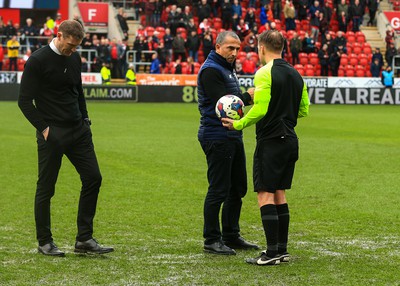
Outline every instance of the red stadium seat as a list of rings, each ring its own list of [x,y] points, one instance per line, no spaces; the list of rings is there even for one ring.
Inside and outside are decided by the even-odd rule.
[[[357,55],[361,54],[362,52],[362,48],[360,47],[355,46],[354,48],[353,46],[353,51],[352,52]]]
[[[313,57],[309,59],[309,63],[314,66],[317,66],[319,63],[319,58],[317,57]]]
[[[365,73],[364,69],[357,69],[356,72],[355,76],[358,77],[365,77]]]
[[[213,28],[217,30],[221,29],[222,27],[222,22],[221,18],[215,17],[213,20]]]
[[[340,60],[340,65],[341,65],[345,66],[348,65],[348,56],[346,54],[342,54]]]
[[[305,53],[299,53],[299,60],[300,64],[304,65],[308,64],[308,55]]]
[[[305,76],[311,76],[309,77],[314,76],[315,76],[315,72],[314,69],[306,69],[305,72]]]
[[[349,58],[349,64],[353,66],[354,66],[358,65],[359,59],[357,55],[355,54],[350,54],[348,58]]]
[[[345,75],[345,70],[340,68],[339,68],[338,72],[338,76],[340,77],[344,77]]]
[[[145,35],[148,37],[152,37],[154,34],[155,28],[151,26],[147,26],[145,29]]]

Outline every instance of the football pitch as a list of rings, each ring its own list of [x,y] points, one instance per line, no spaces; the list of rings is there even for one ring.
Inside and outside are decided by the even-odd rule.
[[[73,248],[76,232],[76,217],[80,184],[79,177],[68,160],[64,158],[52,203],[52,229],[55,242],[67,255],[63,258],[52,258],[37,254],[33,210],[33,205],[37,174],[37,155],[34,129],[23,116],[15,102],[0,102],[1,123],[0,130],[0,285],[400,285],[400,213],[399,209],[400,171],[400,106],[375,106],[311,105],[310,116],[299,120],[297,130],[300,141],[300,159],[297,166],[292,189],[288,193],[291,220],[288,249],[292,256],[291,263],[268,267],[255,266],[244,263],[245,258],[258,256],[258,251],[238,251],[236,256],[218,256],[202,253],[203,203],[207,188],[205,158],[197,141],[199,118],[196,104],[150,104],[88,101],[88,108],[91,119],[94,142],[103,177],[95,222],[95,236],[101,244],[115,247],[115,252],[104,256],[92,255],[88,256],[74,255]],[[252,156],[255,145],[254,126],[244,131],[248,171],[249,191],[243,201],[241,220],[241,233],[248,240],[266,247],[255,195],[252,189]]]

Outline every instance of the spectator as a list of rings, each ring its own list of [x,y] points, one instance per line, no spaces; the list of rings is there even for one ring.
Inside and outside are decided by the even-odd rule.
[[[380,77],[381,69],[380,65],[379,60],[378,58],[375,58],[372,62],[370,66],[370,71],[372,75],[372,77]]]
[[[394,32],[392,28],[390,26],[386,31],[385,41],[386,43],[386,48],[388,49],[390,46],[390,42],[391,44],[394,40]]]
[[[81,44],[81,48],[84,50],[89,50],[94,49],[94,47],[92,39],[90,33],[86,33],[84,38],[83,39]],[[82,50],[81,55],[91,61],[94,59],[95,55],[96,54],[89,52],[91,51],[83,51]]]
[[[155,27],[159,26],[160,24],[161,15],[163,10],[163,3],[158,0],[155,0],[154,7],[154,11],[152,17],[152,26]]]
[[[368,3],[369,17],[369,21],[367,22],[367,26],[373,26],[375,21],[375,16],[378,9],[380,0],[369,0]]]
[[[125,74],[128,68],[127,65],[127,60],[128,62],[127,55],[126,57],[128,51],[130,50],[130,49],[126,39],[123,40],[119,42],[120,47],[119,64],[121,77]]]
[[[139,24],[136,30],[136,34],[135,39],[139,38],[141,36],[147,36],[146,30],[144,29],[143,25]]]
[[[279,19],[279,20],[281,19],[282,7],[282,2],[279,0],[274,1],[276,0],[274,0],[273,3],[273,14],[275,19]]]
[[[319,15],[319,19],[320,27],[319,31],[321,35],[321,41],[324,41],[325,39],[326,33],[329,32],[329,25],[328,21],[323,12],[320,12]]]
[[[254,27],[255,31],[254,30],[250,30],[248,35],[244,38],[243,43],[244,47],[243,49],[246,53],[253,52],[257,52],[257,37],[255,36],[256,28],[257,27]]]
[[[246,15],[244,20],[245,22],[248,26],[250,30],[253,29],[254,26],[256,26],[256,20],[254,10],[253,8],[248,8],[247,11]]]
[[[347,5],[346,0],[341,0],[337,7],[337,13],[339,23],[340,21],[340,17],[342,17],[343,15],[342,13],[344,12],[344,17],[345,17],[347,20],[349,15],[348,12],[348,3]]]
[[[188,51],[189,57],[192,57],[196,63],[198,60],[198,52],[200,45],[200,40],[196,32],[197,31],[192,31],[190,35],[188,37],[186,43],[186,47]]]
[[[101,63],[109,63],[111,62],[111,58],[109,46],[109,41],[108,39],[103,37],[100,41],[100,44],[97,49],[98,53],[98,56]]]
[[[240,19],[236,29],[236,33],[237,33],[241,41],[243,41],[244,37],[249,33],[249,27],[245,21],[244,19]]]
[[[293,37],[290,42],[290,45],[289,45],[292,56],[292,65],[299,64],[299,53],[301,52],[302,46],[301,40],[299,38],[297,33],[295,31],[293,34]]]
[[[159,74],[161,73],[160,68],[160,61],[159,61],[157,53],[154,53],[152,56],[152,60],[150,68],[150,74]]]
[[[154,14],[155,8],[155,0],[147,0],[149,1],[144,1],[145,3],[145,9],[146,25],[148,26],[152,26],[152,19]]]
[[[343,12],[342,10],[341,15],[338,19],[339,27],[339,31],[341,31],[345,33],[346,31],[347,33],[348,20],[347,15],[346,17],[344,10]]]
[[[318,52],[318,57],[320,62],[321,68],[321,76],[328,76],[329,68],[329,62],[328,45],[326,44],[324,44],[320,50]]]
[[[33,24],[33,20],[31,18],[27,18],[26,21],[26,26],[24,26],[23,31],[23,33],[26,39],[27,39],[25,43],[29,49],[34,50],[36,50],[38,47],[38,40],[32,37],[38,36],[38,32],[36,28]]]
[[[242,64],[242,69],[244,73],[244,75],[254,75],[254,74],[256,70],[256,66],[255,62],[251,59],[251,54],[247,54],[245,59]]]
[[[190,12],[190,8],[189,6],[185,6],[184,8],[184,12],[182,14],[182,20],[185,28],[187,29],[189,25],[191,19],[193,19],[193,15],[191,11]]]
[[[54,27],[53,32],[54,30],[54,35],[57,35],[59,25],[61,24],[62,20],[62,15],[61,13],[57,13],[56,19],[54,25]]]
[[[199,33],[204,34],[205,31],[209,29],[210,29],[210,24],[208,20],[208,18],[204,18],[202,22],[199,25]]]
[[[102,84],[105,85],[110,85],[111,83],[111,72],[109,68],[109,64],[108,62],[104,62],[103,61],[102,66],[100,73],[102,78]]]
[[[298,5],[298,10],[297,17],[299,21],[308,19],[307,18],[307,9],[308,11],[307,5],[308,1],[306,0],[299,0]]]
[[[310,37],[308,33],[305,33],[304,39],[302,41],[302,51],[308,54],[310,53],[314,53],[315,51],[315,45],[314,40]]]
[[[111,77],[114,78],[121,78],[122,75],[120,73],[121,69],[120,64],[120,57],[123,52],[121,47],[117,42],[116,38],[113,38],[109,47],[110,51],[111,63]]]
[[[207,2],[207,0],[201,0],[201,1],[198,6],[197,10],[197,14],[199,22],[200,23],[206,18],[210,18],[211,14],[211,7]]]
[[[13,67],[14,67],[14,71],[18,71],[17,61],[18,59],[20,44],[17,39],[17,37],[15,34],[7,43],[7,47],[9,62],[9,69],[11,72],[12,68]]]
[[[383,60],[383,56],[380,51],[380,48],[376,47],[373,52],[372,59],[373,62],[376,59],[378,59],[379,63],[379,69],[381,70],[383,66],[384,62]]]
[[[336,48],[340,46],[342,46],[344,52],[347,53],[347,47],[346,49],[347,42],[346,38],[343,36],[343,32],[342,31],[338,31],[337,33],[337,37],[333,40],[333,44]]]
[[[87,72],[89,71],[89,67],[87,61],[87,59],[86,58],[81,56],[81,72]]]
[[[4,53],[3,45],[0,43],[0,71],[1,71],[3,67]]]
[[[175,72],[173,73],[178,74],[182,74],[182,67],[180,58],[177,58],[175,62],[174,69],[175,67]]]
[[[41,28],[40,33],[39,31],[40,36],[47,37],[46,39],[41,39],[41,41],[40,41],[42,46],[47,45],[52,39],[54,35],[53,32],[53,30],[49,29],[46,23],[44,25],[43,23],[43,28]]]
[[[188,74],[195,74],[195,70],[194,59],[192,57],[188,57],[187,62],[187,68],[185,73]]]
[[[213,43],[213,39],[209,30],[207,30],[204,34],[202,41],[203,46],[203,50],[204,58],[207,58],[208,54],[210,53],[214,46]]]
[[[244,75],[243,68],[242,70],[242,65],[240,61],[236,60],[235,66],[235,70],[237,75]]]
[[[259,18],[260,20],[260,25],[262,26],[269,22],[270,21],[274,20],[268,17],[268,12],[270,11],[269,4],[266,4],[261,7]]]
[[[152,58],[153,54],[152,52],[156,50],[157,46],[157,44],[153,41],[153,37],[148,36],[146,41],[145,42],[144,45],[146,49],[144,54],[145,62],[149,62],[148,63],[152,62]],[[147,65],[145,65],[144,70],[145,73],[147,69]]]
[[[124,39],[128,39],[128,35],[129,27],[127,23],[127,17],[125,12],[124,14],[124,10],[123,8],[119,8],[117,18],[124,36]]]
[[[355,32],[359,31],[359,26],[360,26],[362,22],[362,18],[364,13],[364,9],[359,0],[354,0],[354,3],[350,6],[349,13],[353,23],[353,32]]]
[[[343,53],[344,54],[345,53],[343,49],[343,46],[339,46],[334,48],[334,51],[330,56],[329,62],[332,74],[332,76],[338,76],[338,70],[340,65],[340,61]]]
[[[172,5],[169,13],[168,14],[168,24],[171,31],[171,33],[174,37],[176,34],[176,30],[179,24],[179,19],[180,21],[181,16],[178,10],[176,5]]]
[[[385,58],[387,65],[392,66],[393,64],[393,57],[397,55],[397,50],[394,45],[394,42],[392,42],[389,44],[389,48],[386,50],[385,54]]]
[[[328,48],[328,54],[331,55],[334,51],[334,45],[331,34],[329,32],[325,32],[325,35],[323,40],[322,41],[322,45],[327,44]]]
[[[197,33],[198,28],[195,23],[193,18],[192,17],[189,21],[188,25],[187,25],[186,29],[189,35],[190,34],[191,34],[192,31],[195,31]]]
[[[390,88],[393,86],[394,80],[394,73],[390,65],[388,65],[382,73],[381,79],[382,83],[385,87],[386,88]]]
[[[55,21],[49,16],[47,16],[46,19],[46,25],[50,30],[54,31],[55,25]]]
[[[258,34],[260,34],[265,31],[270,29],[269,23],[267,21],[264,25],[260,26],[258,30]],[[272,23],[274,23],[273,21]]]
[[[162,67],[163,68],[167,67],[166,66],[167,58],[167,52],[165,48],[163,40],[162,42],[161,40],[156,50],[158,57],[159,60]]]
[[[222,3],[221,8],[221,13],[222,25],[223,29],[227,30],[231,29],[232,25],[232,6],[229,0],[224,0],[224,3]]]
[[[283,11],[284,13],[285,21],[286,31],[292,30],[296,30],[295,17],[295,9],[292,0],[287,0]]]
[[[6,37],[5,41],[7,41],[13,37],[11,36],[17,35],[17,31],[14,26],[12,22],[12,20],[8,20],[7,23],[7,24],[4,29],[4,34]]]
[[[171,34],[171,32],[169,28],[166,28],[165,30],[165,34],[163,38],[164,39],[164,43],[165,49],[167,52],[167,60],[168,62],[172,61],[173,53],[172,43],[174,39]]]
[[[126,82],[127,85],[131,85],[136,86],[136,74],[134,69],[134,65],[133,64],[129,64],[129,66],[125,76]]]
[[[320,29],[320,15],[319,17],[320,11],[318,10],[316,10],[314,14],[314,16],[312,16],[310,20],[311,32],[311,37],[313,40],[315,42],[313,43],[318,42],[319,31]],[[318,2],[317,0],[316,2]]]
[[[140,20],[140,16],[143,11],[144,11],[145,7],[144,5],[145,5],[144,1],[138,0],[133,0],[133,4],[135,12],[135,20],[139,21]]]
[[[232,18],[235,14],[237,15],[237,19],[241,19],[242,17],[242,8],[239,2],[239,0],[235,0],[233,1],[232,10]]]
[[[186,61],[186,53],[185,44],[185,40],[182,36],[181,33],[178,33],[176,37],[174,39],[172,43],[173,52],[174,56],[174,59],[176,59],[180,57],[183,62]]]

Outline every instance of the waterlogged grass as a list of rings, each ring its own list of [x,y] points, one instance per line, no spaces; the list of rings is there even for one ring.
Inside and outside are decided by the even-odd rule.
[[[88,102],[95,145],[104,180],[100,195],[95,223],[95,236],[102,244],[115,246],[116,252],[102,256],[79,256],[73,254],[77,208],[80,185],[78,176],[68,160],[64,160],[52,205],[52,228],[55,241],[67,254],[65,258],[50,258],[37,254],[33,213],[33,203],[37,172],[37,158],[34,130],[19,111],[15,102],[0,102],[1,123],[0,128],[0,243],[0,285],[400,285],[399,267],[400,263],[399,163],[400,159],[400,106],[312,106],[310,116],[300,120],[297,130],[300,140],[301,150],[292,190],[288,192],[291,214],[289,250],[293,257],[291,263],[273,267],[255,267],[244,263],[244,259],[258,255],[256,251],[240,251],[233,257],[207,255],[202,253],[202,206],[207,187],[205,158],[196,139],[199,117],[196,104],[145,104]],[[245,133],[245,142],[248,159],[250,189],[244,200],[241,221],[242,233],[244,237],[266,247],[255,196],[251,189],[252,154],[254,150],[254,128],[249,128]]]

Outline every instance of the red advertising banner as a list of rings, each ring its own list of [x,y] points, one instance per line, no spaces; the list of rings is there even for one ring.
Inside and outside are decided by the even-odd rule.
[[[391,26],[395,31],[400,32],[400,12],[398,11],[394,11],[389,12],[387,11],[383,11],[384,14],[387,18]]]
[[[109,5],[108,3],[86,2],[78,2],[78,6],[85,26],[102,26],[104,27],[108,25],[108,11]]]

